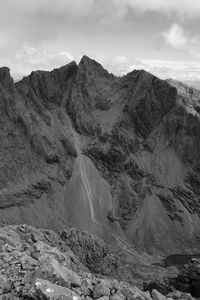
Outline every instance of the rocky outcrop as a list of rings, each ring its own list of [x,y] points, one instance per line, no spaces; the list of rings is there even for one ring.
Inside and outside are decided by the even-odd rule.
[[[183,269],[177,278],[175,283],[175,287],[181,291],[189,293],[193,295],[194,297],[199,298],[200,296],[200,259],[193,258],[189,264],[184,265]]]
[[[107,276],[117,275],[119,269],[120,263],[117,257],[114,255],[112,253],[103,241],[99,238],[95,236],[88,233],[79,231],[75,229],[70,229],[62,231],[61,237],[70,248],[76,254],[80,261],[92,271]]]
[[[193,296],[192,297],[199,298],[200,294],[200,259],[194,258],[192,258],[190,262],[184,265],[180,270],[178,274],[177,274],[173,277],[165,277],[164,276],[162,280],[148,281],[144,282],[143,287],[145,291],[150,291],[152,294],[153,292],[156,288],[156,293],[162,293],[162,295],[167,295],[168,298],[172,298],[174,299],[178,298],[187,299],[191,299],[191,294]]]

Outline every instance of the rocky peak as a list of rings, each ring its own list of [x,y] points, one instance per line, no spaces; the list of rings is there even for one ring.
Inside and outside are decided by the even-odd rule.
[[[57,68],[52,71],[51,72],[52,75],[58,83],[59,85],[59,83],[63,86],[61,87],[65,87],[68,79],[76,73],[77,69],[77,65],[75,61],[73,61],[59,68]]]
[[[86,74],[95,76],[98,75],[108,77],[115,77],[111,74],[106,70],[105,70],[101,64],[92,59],[91,59],[85,55],[84,55],[81,60],[78,66],[79,72],[82,73],[86,73]]]
[[[57,104],[61,104],[62,95],[64,91],[68,88],[71,81],[70,79],[76,74],[77,66],[76,62],[72,62],[66,65],[65,65],[60,68],[55,69],[51,71],[33,71],[29,76],[25,77],[19,82],[17,83],[17,87],[25,94],[31,95],[35,94],[45,102]]]
[[[63,66],[59,68],[56,68],[51,71],[47,71],[39,70],[31,72],[31,73],[29,76],[25,77],[20,81],[16,84],[19,85],[24,82],[31,81],[34,85],[38,85],[38,82],[45,81],[53,80],[57,82],[57,84],[62,85],[66,84],[67,79],[75,73],[77,68],[77,65],[75,61],[70,62],[70,63]]]
[[[0,84],[6,87],[14,86],[13,85],[14,83],[12,77],[10,75],[10,69],[7,67],[1,67],[0,70]]]
[[[92,67],[92,66],[94,67],[95,65],[101,67],[101,65],[99,63],[85,55],[81,58],[79,65],[79,67],[83,66],[88,67]]]
[[[134,71],[128,74],[124,79],[131,87],[128,100],[126,105],[124,111],[127,115],[129,119],[129,123],[132,122],[136,132],[138,135],[146,138],[155,127],[160,123],[164,116],[168,114],[171,109],[176,105],[177,90],[166,82],[143,70],[139,71]]]

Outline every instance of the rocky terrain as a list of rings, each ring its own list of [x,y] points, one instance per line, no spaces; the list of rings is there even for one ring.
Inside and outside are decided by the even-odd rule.
[[[200,92],[181,83],[171,80],[164,81],[143,70],[136,70],[122,77],[116,77],[108,72],[98,63],[84,56],[78,65],[74,62],[52,71],[35,71],[15,84],[7,67],[0,68],[0,220],[0,226],[26,224],[58,232],[70,227],[96,235],[112,248],[116,256],[124,261],[120,265],[127,264],[128,272],[122,271],[123,279],[114,274],[104,274],[108,267],[94,262],[94,266],[89,270],[130,282],[133,274],[137,275],[137,284],[155,278],[156,274],[163,278],[165,274],[176,273],[158,266],[164,256],[183,253],[187,254],[200,253]],[[110,262],[111,268],[117,263],[115,259]],[[77,253],[81,253],[82,249],[76,248]]]
[[[30,300],[71,300],[87,299],[116,300],[136,299],[139,300],[165,300],[180,299],[193,300],[192,296],[188,292],[172,291],[166,297],[153,288],[145,292],[133,285],[134,277],[132,276],[132,284],[124,277],[125,271],[120,263],[120,259],[115,256],[102,240],[86,232],[81,232],[74,229],[67,229],[57,234],[52,231],[38,229],[25,225],[1,227],[0,232],[0,299],[5,300],[15,300],[19,299]],[[192,285],[195,279],[199,287],[199,263],[193,261],[193,265],[185,268],[182,274],[178,278],[178,282],[188,279],[187,285],[189,289]],[[194,279],[194,265],[197,271],[197,278]],[[191,284],[189,283],[190,276],[193,280]]]

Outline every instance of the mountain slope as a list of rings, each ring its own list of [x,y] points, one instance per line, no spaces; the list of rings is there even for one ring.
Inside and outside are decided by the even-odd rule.
[[[100,64],[84,56],[78,66],[75,62],[50,72],[38,71],[14,84],[7,68],[0,68],[0,106],[1,122],[0,133],[1,137],[0,154],[0,224],[15,224],[24,223],[56,230],[64,229],[68,224],[80,229],[87,230],[100,236],[107,242],[134,258],[138,260],[138,253],[166,254],[178,252],[198,252],[200,245],[200,151],[200,122],[198,93],[178,88],[177,84],[161,80],[143,70],[132,72],[121,78],[108,73]],[[142,254],[139,258],[144,264],[146,258]]]

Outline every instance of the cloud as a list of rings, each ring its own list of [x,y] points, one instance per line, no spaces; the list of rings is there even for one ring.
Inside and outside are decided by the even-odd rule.
[[[143,60],[143,62],[146,66],[146,70],[163,79],[169,78],[173,78],[181,81],[190,80],[200,80],[200,62],[197,61],[193,62],[174,61],[164,60]]]
[[[172,47],[173,48],[184,51],[189,54],[193,56],[193,57],[200,58],[200,35],[195,34],[194,36],[186,34],[185,30],[178,24],[174,22],[167,31],[163,32],[162,35],[164,38],[166,43]]]
[[[169,14],[173,13],[174,14],[181,17],[198,17],[200,14],[200,3],[199,1],[177,0],[150,0],[152,1],[146,0],[112,0],[113,4],[116,5],[125,5],[134,10],[140,12],[152,11],[157,12]]]
[[[119,17],[124,16],[131,9],[138,12],[155,11],[163,13],[174,13],[179,16],[187,16],[185,17],[199,16],[200,12],[200,5],[199,1],[177,0],[150,0],[152,1],[146,0],[50,0],[36,0],[32,1],[22,0],[2,0],[5,1],[21,3],[20,7],[31,10],[42,10],[42,9],[56,13],[65,14],[69,15],[88,16],[88,14],[95,13],[96,15],[103,14],[107,12],[119,15]]]
[[[22,14],[25,12],[30,13],[36,13],[40,11],[52,13],[56,14],[79,15],[84,15],[89,13],[93,7],[93,4],[94,6],[96,0],[50,0],[52,1],[46,0],[28,0],[30,1],[24,0],[2,0],[2,7],[4,12],[7,10],[16,11],[17,13],[21,12]]]
[[[1,0],[1,6],[0,15],[2,20],[7,24],[12,23],[12,17],[19,22],[21,17],[25,18],[27,16],[40,14],[49,15],[49,17],[56,16],[65,17],[73,19],[82,18],[92,18],[97,20],[108,16],[114,16],[119,18],[123,18],[132,11],[137,13],[152,12],[157,12],[167,14],[175,14],[178,16],[191,17],[200,16],[200,1],[178,0],[127,0],[27,0]]]
[[[19,79],[22,77],[31,73],[31,71],[38,70],[51,70],[55,68],[57,68],[66,64],[73,60],[74,60],[74,58],[69,52],[65,51],[58,51],[60,52],[44,49],[45,48],[38,49],[34,47],[31,47],[27,45],[23,47],[13,55],[6,58],[9,62],[8,66],[11,68],[11,73],[15,80]]]
[[[190,62],[186,63],[181,61],[157,60],[136,60],[132,58],[124,56],[116,56],[112,58],[108,57],[102,61],[103,66],[116,75],[121,76],[127,74],[135,69],[139,70],[143,69],[149,72],[162,79],[172,78],[183,81],[188,80],[200,80],[200,64],[198,61],[194,62]]]
[[[124,74],[135,68],[139,69],[143,68],[158,75],[171,77],[169,73],[181,75],[186,69],[179,70],[179,65],[176,70],[172,68],[172,64],[163,66],[158,60],[154,65],[151,61],[143,60],[154,56],[165,57],[170,54],[176,62],[181,49],[182,58],[189,57],[195,61],[195,57],[200,57],[200,38],[198,34],[198,26],[189,28],[193,31],[189,36],[188,29],[191,20],[197,22],[200,15],[200,1],[178,0],[64,0],[1,0],[0,11],[0,65],[8,65],[16,78],[37,69],[44,69],[49,70],[64,64],[75,58],[81,53],[91,56],[96,55],[96,59],[112,72],[119,75]],[[155,50],[154,37],[160,35],[160,31],[165,31],[163,36],[169,47],[162,47],[164,41],[160,39],[160,50]],[[191,71],[192,66],[189,66],[188,73],[198,75],[198,70]],[[143,59],[134,59],[140,54]],[[169,21],[174,23],[168,28]],[[134,58],[130,57],[133,53]]]
[[[95,59],[98,61],[110,72],[118,76],[122,76],[135,69],[139,70],[143,69],[163,79],[172,78],[182,81],[194,80],[200,80],[200,64],[198,61],[194,62],[190,62],[186,63],[181,61],[153,60],[137,60],[132,57],[128,57],[124,55],[110,56],[103,58],[97,56],[96,54]],[[7,64],[11,69],[11,73],[15,80],[18,80],[27,75],[31,73],[31,71],[40,69],[41,70],[51,70],[66,64],[73,60],[79,61],[80,57],[77,56],[75,57],[65,50],[61,51],[54,51],[43,48],[30,47],[26,45],[23,47],[13,55],[8,57],[9,64]],[[0,61],[1,64],[1,58]]]
[[[192,55],[198,58],[200,58],[200,35],[196,35],[192,37],[191,37],[188,45],[188,49]]]
[[[101,60],[101,62],[108,71],[118,76],[121,76],[126,74],[134,69],[140,69],[145,68],[145,66],[141,61],[135,60],[137,59],[127,57],[123,55],[119,56],[115,56],[111,57],[110,56],[105,58]]]
[[[186,39],[185,33],[183,29],[179,24],[175,23],[176,24],[172,24],[172,25],[169,29],[169,30],[163,33],[164,39],[165,37],[166,42],[175,48],[180,48],[185,46],[187,42],[187,37]]]

